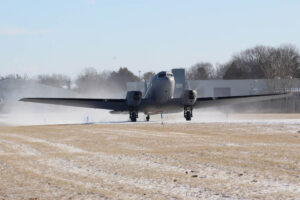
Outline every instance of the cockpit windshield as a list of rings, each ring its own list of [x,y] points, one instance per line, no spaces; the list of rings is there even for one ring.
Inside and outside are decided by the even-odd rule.
[[[159,79],[160,78],[166,77],[166,72],[160,72],[158,75]]]
[[[158,73],[158,75],[159,78],[169,77],[173,77],[173,74],[168,72],[162,72]]]

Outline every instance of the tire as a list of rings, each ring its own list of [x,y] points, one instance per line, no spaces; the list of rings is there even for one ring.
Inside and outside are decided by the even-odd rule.
[[[185,114],[186,121],[190,121],[191,119],[191,111],[186,111],[186,116]]]
[[[136,122],[136,118],[133,118],[132,116],[131,121],[132,122]]]
[[[130,118],[132,122],[136,122],[136,120],[137,116],[135,112],[133,112],[132,114],[131,112]]]

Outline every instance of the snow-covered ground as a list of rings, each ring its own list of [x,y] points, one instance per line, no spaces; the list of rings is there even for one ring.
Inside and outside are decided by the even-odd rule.
[[[300,199],[300,144],[299,125],[288,122],[282,123],[278,118],[285,117],[287,121],[298,115],[274,115],[252,115],[232,116],[233,122],[235,117],[244,118],[267,118],[265,123],[228,123],[228,121],[202,121],[203,123],[186,122],[174,123],[174,115],[170,115],[161,125],[159,116],[151,123],[117,123],[107,122],[85,125],[18,126],[0,126],[0,197],[6,199],[139,199]],[[276,122],[268,123],[274,118]]]
[[[0,114],[0,125],[36,125],[59,124],[76,124],[99,123],[97,124],[131,123],[128,114],[112,114],[108,112],[110,111],[99,109],[71,108],[60,106],[58,110],[52,110],[46,109],[32,111],[31,109],[26,110],[16,110],[12,112],[4,114]],[[244,123],[267,124],[300,124],[300,115],[294,114],[295,115],[281,114],[274,114],[275,118],[269,115],[257,114],[257,117],[253,114],[222,113],[217,110],[194,110],[194,116],[190,122],[186,122],[183,116],[183,113],[169,114],[163,114],[163,118],[159,115],[151,116],[150,123],[222,123]],[[139,113],[138,123],[146,123],[146,117],[143,113]]]
[[[51,110],[43,110],[40,112],[36,111],[32,112],[31,110],[16,111],[0,115],[0,124],[15,125],[35,125],[58,124],[80,124],[100,122],[107,123],[112,122],[119,123],[128,121],[128,116],[120,114],[115,115],[111,114],[106,110],[95,109],[75,108],[67,108],[59,107],[59,109],[55,111]]]

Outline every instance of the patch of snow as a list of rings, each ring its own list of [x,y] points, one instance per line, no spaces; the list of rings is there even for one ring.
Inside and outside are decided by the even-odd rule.
[[[41,139],[29,137],[30,136],[24,136],[13,134],[9,134],[6,136],[10,136],[20,138],[29,142],[38,143],[40,143],[45,144],[50,146],[59,148],[60,150],[65,151],[71,153],[85,153],[86,151],[82,149],[66,144],[58,143],[49,142],[49,141]]]
[[[8,140],[6,140],[0,139],[0,144],[5,146],[9,149],[11,149],[16,151],[18,152],[10,152],[4,151],[0,152],[1,155],[14,155],[12,154],[21,155],[31,155],[36,156],[41,155],[41,152],[33,148],[29,145],[25,144],[21,144]]]

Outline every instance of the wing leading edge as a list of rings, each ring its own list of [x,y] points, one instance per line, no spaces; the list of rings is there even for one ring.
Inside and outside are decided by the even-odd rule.
[[[128,110],[128,107],[125,99],[103,99],[83,98],[23,98],[19,100],[25,102],[41,103],[46,104],[62,105],[67,106],[69,106],[92,108],[105,109],[117,111],[124,111]]]
[[[197,98],[197,100],[195,103],[194,108],[203,108],[217,106],[222,106],[236,104],[244,103],[248,103],[262,101],[276,99],[284,98],[288,97],[292,95],[292,93],[282,93],[280,94],[270,94],[256,95],[238,96],[218,97]]]

